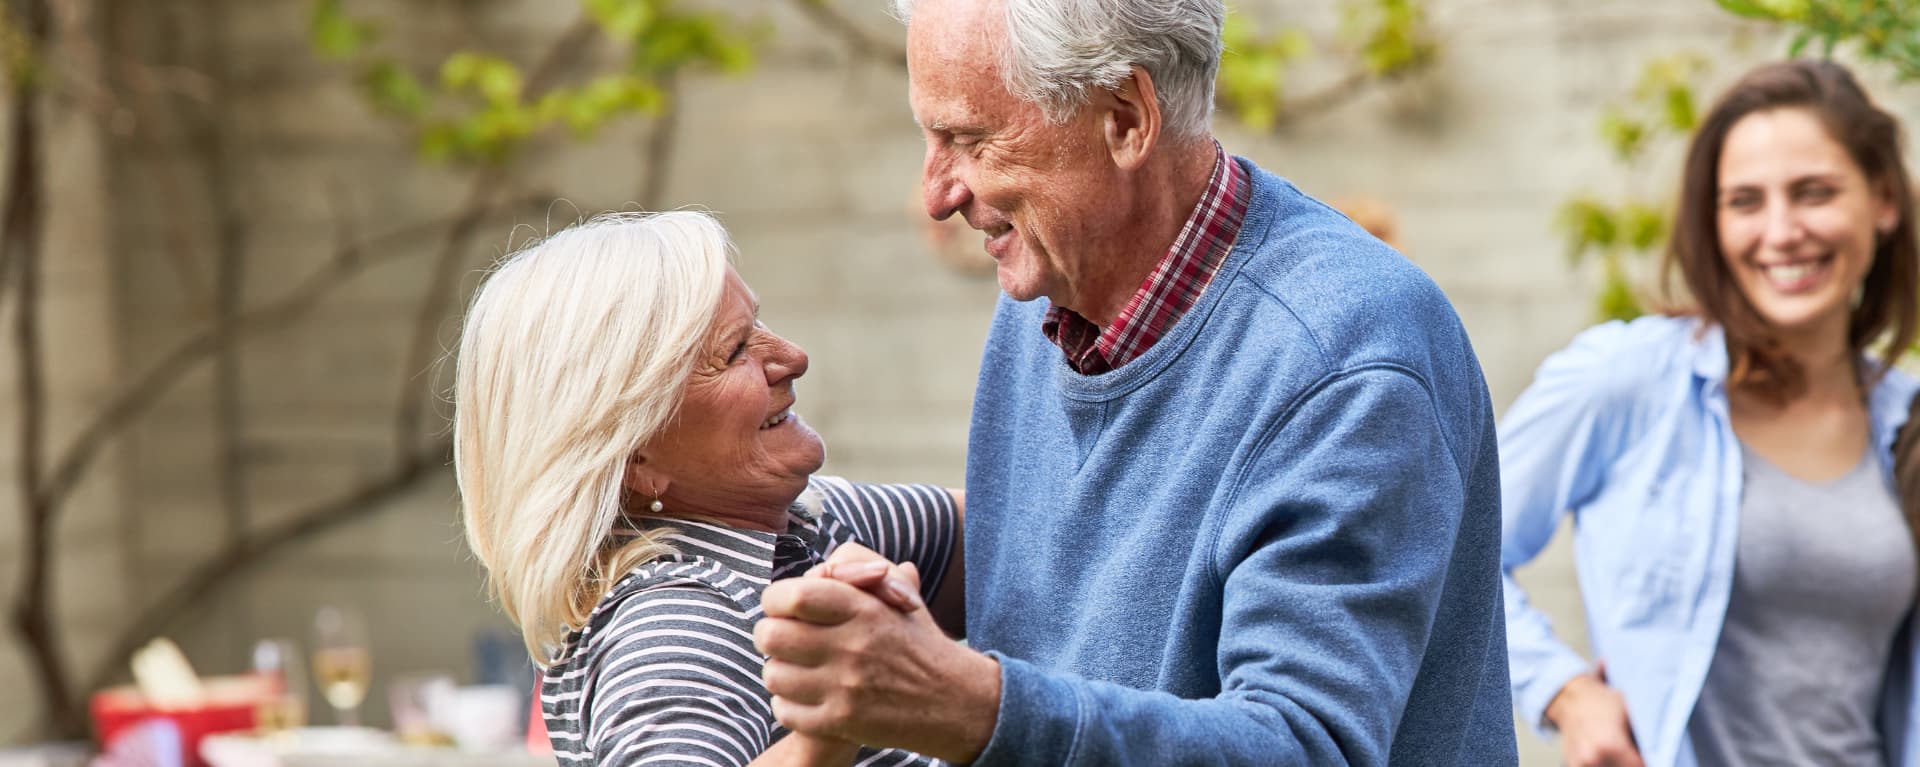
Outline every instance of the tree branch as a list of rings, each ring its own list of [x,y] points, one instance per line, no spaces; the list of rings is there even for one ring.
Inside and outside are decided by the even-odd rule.
[[[481,222],[483,212],[507,174],[504,164],[488,165],[476,174],[465,196],[461,213],[447,230],[426,291],[422,297],[408,349],[403,359],[394,435],[396,456],[411,453],[421,432],[426,400],[416,386],[416,377],[430,368],[436,355],[438,329],[447,316],[457,283],[456,273]],[[526,81],[526,99],[535,99],[548,88],[568,63],[585,54],[599,36],[599,26],[589,17],[583,16],[559,37],[545,53]]]
[[[247,218],[235,200],[232,160],[228,156],[223,126],[228,110],[227,96],[231,75],[223,45],[205,46],[205,71],[212,85],[210,100],[193,133],[209,205],[213,212],[216,243],[214,306],[215,327],[220,338],[215,355],[213,405],[216,416],[219,491],[227,528],[224,534],[229,542],[248,536],[250,507],[243,370],[239,335],[232,330],[242,304],[246,273]],[[222,5],[214,0],[199,0],[198,22],[216,30],[223,27]]]
[[[147,604],[119,635],[88,680],[88,689],[100,689],[120,677],[133,653],[152,636],[162,633],[204,599],[277,552],[297,542],[383,510],[390,501],[451,459],[451,441],[445,439],[417,452],[399,458],[389,472],[336,498],[312,505],[291,519],[243,539],[231,541],[211,558],[199,564],[163,595]]]
[[[792,0],[792,4],[805,16],[850,47],[857,55],[882,62],[902,70],[907,68],[907,56],[903,46],[875,38],[857,23],[848,17],[828,0]]]
[[[54,510],[35,503],[43,480],[42,461],[45,448],[45,365],[39,321],[39,271],[44,253],[45,199],[42,135],[40,129],[43,94],[31,75],[16,75],[8,89],[13,102],[8,128],[9,147],[6,197],[0,217],[0,251],[17,276],[15,341],[20,414],[19,475],[25,531],[22,581],[13,614],[14,626],[30,656],[45,715],[55,735],[66,738],[84,731],[84,720],[75,702],[52,608]],[[50,33],[51,13],[44,0],[23,0],[15,4],[31,46],[42,51]]]
[[[1276,125],[1283,124],[1332,109],[1351,101],[1364,93],[1369,85],[1386,81],[1375,77],[1364,71],[1356,70],[1346,74],[1338,81],[1294,99],[1283,100],[1275,117]]]
[[[204,328],[173,348],[144,373],[116,392],[81,432],[62,455],[48,481],[41,487],[35,504],[52,510],[60,506],[108,442],[217,349],[222,331],[216,326]],[[443,229],[448,223],[443,219],[408,226],[340,247],[331,259],[277,301],[241,313],[234,318],[233,334],[246,336],[290,325],[323,300],[331,291],[368,268],[415,255],[415,251],[391,246]],[[550,194],[523,197],[483,212],[485,216],[547,201]],[[362,251],[384,252],[380,258],[361,258]]]
[[[659,210],[664,201],[665,189],[670,172],[673,149],[678,137],[679,123],[677,99],[680,92],[681,76],[675,72],[666,75],[661,85],[666,97],[667,108],[654,120],[644,146],[644,171],[637,200],[643,210]]]

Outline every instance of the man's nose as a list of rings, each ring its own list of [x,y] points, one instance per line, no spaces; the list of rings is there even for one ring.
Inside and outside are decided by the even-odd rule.
[[[955,171],[953,160],[937,147],[929,147],[923,171],[923,197],[928,215],[936,221],[945,220],[966,205],[971,200],[971,192]]]

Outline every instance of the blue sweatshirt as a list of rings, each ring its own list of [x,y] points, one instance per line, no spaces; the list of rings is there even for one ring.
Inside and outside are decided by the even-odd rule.
[[[1490,398],[1464,330],[1443,294],[1416,267],[1336,212],[1248,162],[1254,197],[1234,248],[1197,304],[1145,355],[1108,374],[1078,376],[1040,331],[1045,302],[1000,302],[988,340],[972,420],[967,480],[966,563],[969,640],[1001,662],[1002,698],[997,724],[979,765],[1512,765],[1516,760],[1502,618],[1498,463]]]

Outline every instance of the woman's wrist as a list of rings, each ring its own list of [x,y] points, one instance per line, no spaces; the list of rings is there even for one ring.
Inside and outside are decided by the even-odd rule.
[[[748,767],[847,767],[858,754],[859,745],[842,740],[793,732],[776,742]]]
[[[1595,687],[1604,688],[1606,683],[1590,672],[1584,672],[1568,680],[1549,702],[1543,713],[1547,723],[1557,728],[1561,728],[1569,710],[1577,706]]]

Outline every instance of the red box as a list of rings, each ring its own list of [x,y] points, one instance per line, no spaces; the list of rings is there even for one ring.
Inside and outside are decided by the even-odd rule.
[[[90,706],[97,743],[104,750],[125,730],[143,722],[156,719],[171,722],[179,731],[182,763],[190,767],[207,767],[198,752],[200,742],[205,736],[226,732],[255,729],[255,711],[271,689],[266,680],[255,677],[231,677],[208,681],[208,700],[203,705],[186,709],[165,710],[154,707],[132,686],[109,688],[91,696]]]

